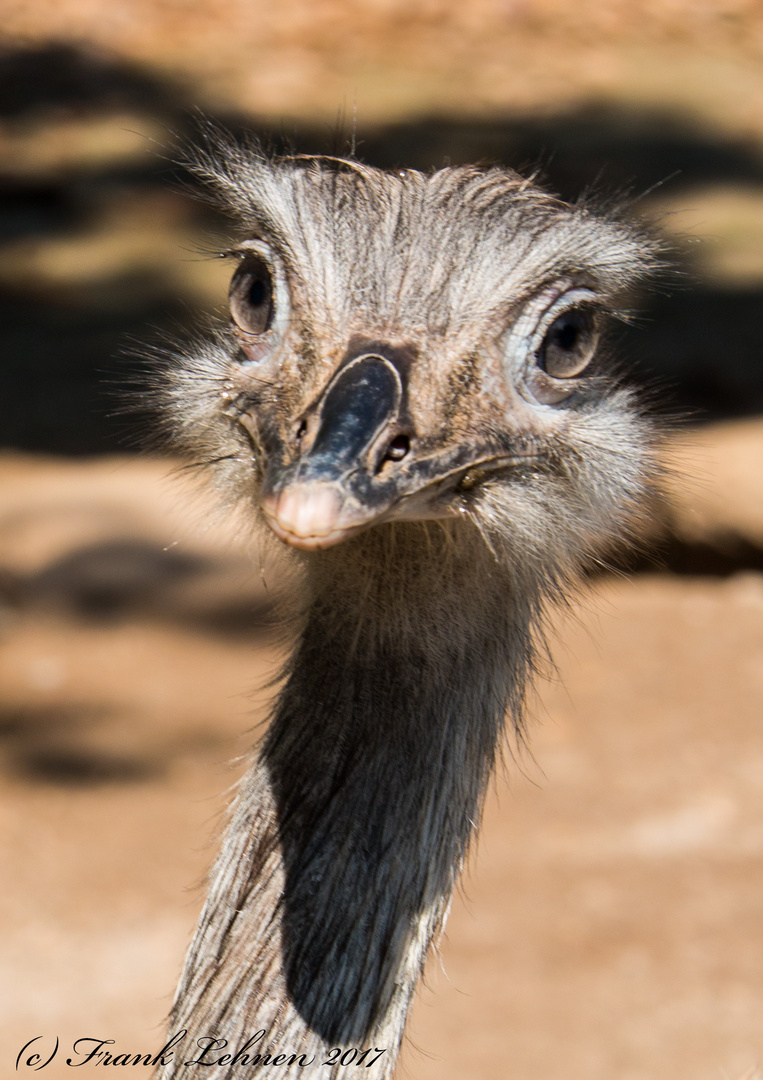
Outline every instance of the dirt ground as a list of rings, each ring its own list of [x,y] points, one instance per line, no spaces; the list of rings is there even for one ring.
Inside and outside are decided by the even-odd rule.
[[[102,454],[135,442],[102,385],[124,340],[145,340],[148,325],[174,334],[196,310],[219,310],[228,270],[206,256],[225,227],[178,187],[168,146],[198,105],[214,118],[325,151],[357,123],[358,153],[370,163],[424,168],[473,159],[541,169],[551,187],[569,199],[592,187],[637,196],[633,210],[659,222],[687,257],[688,275],[642,319],[628,357],[647,356],[660,395],[675,387],[678,411],[713,418],[763,413],[759,318],[763,294],[763,23],[759,0],[300,0],[117,0],[0,0],[0,444],[19,449],[0,455],[0,1075],[29,1072],[60,1048],[42,1075],[68,1078],[75,1039],[113,1039],[112,1052],[157,1052],[181,962],[203,898],[198,883],[209,865],[228,791],[267,711],[265,685],[279,666],[278,611],[293,587],[285,562],[263,557],[253,540],[192,502],[168,460]],[[660,551],[634,575],[598,577],[558,627],[557,673],[538,689],[527,748],[507,747],[506,766],[490,792],[481,836],[414,1011],[398,1075],[409,1080],[752,1080],[763,1064],[763,420],[708,425],[675,441],[675,504]],[[41,451],[97,455],[80,460],[41,456]]]
[[[235,101],[249,113],[261,117],[311,117],[330,124],[356,107],[362,122],[375,123],[414,116],[496,116],[508,111],[571,109],[592,99],[622,98],[645,108],[674,110],[718,127],[760,136],[763,131],[763,25],[757,0],[589,0],[470,0],[282,0],[280,4],[230,3],[217,0],[128,0],[104,6],[99,0],[0,0],[0,21],[10,41],[70,41],[174,74],[210,104]]]
[[[513,749],[490,794],[481,838],[413,1016],[399,1076],[419,1080],[653,1080],[742,1078],[763,1061],[763,589],[753,554],[763,548],[762,422],[718,425],[682,438],[679,467],[696,479],[676,481],[675,544],[722,554],[703,576],[659,571],[597,580],[559,629],[558,672],[534,701],[529,750]],[[261,560],[249,540],[202,510],[186,511],[187,493],[167,461],[112,458],[75,463],[10,454],[0,460],[0,560],[3,603],[0,624],[0,847],[3,852],[0,1054],[8,1074],[22,1048],[48,1056],[59,1037],[61,1049],[45,1076],[72,1075],[63,1058],[76,1038],[115,1039],[114,1052],[156,1052],[179,966],[202,900],[197,883],[207,868],[225,795],[240,766],[229,764],[255,736],[247,731],[264,716],[267,693],[257,691],[278,667],[275,634],[279,596],[291,588],[283,563]]]

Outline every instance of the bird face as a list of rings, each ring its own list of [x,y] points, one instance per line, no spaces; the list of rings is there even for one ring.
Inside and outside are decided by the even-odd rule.
[[[508,171],[452,169],[426,176],[416,172],[385,173],[353,163],[321,159],[243,160],[235,168],[207,166],[208,176],[244,220],[245,236],[229,255],[238,260],[229,291],[230,327],[220,335],[215,363],[205,362],[216,386],[210,429],[220,431],[219,448],[237,446],[235,453],[217,457],[237,462],[239,489],[258,504],[275,535],[297,549],[324,549],[381,522],[471,516],[485,525],[510,518],[531,522],[563,491],[569,516],[611,515],[621,496],[611,491],[614,472],[636,481],[634,410],[603,374],[598,350],[603,321],[651,257],[630,229],[558,202]],[[631,455],[633,468],[613,464]]]

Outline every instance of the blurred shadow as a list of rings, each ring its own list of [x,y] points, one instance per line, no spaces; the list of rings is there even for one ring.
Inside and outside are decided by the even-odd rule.
[[[114,358],[129,340],[147,338],[147,327],[177,335],[192,325],[195,302],[157,272],[128,273],[117,265],[96,285],[0,280],[0,314],[4,360],[0,374],[0,444],[14,448],[76,454],[129,449],[142,441],[151,416],[114,419],[114,385],[132,382],[141,376]],[[526,171],[540,166],[543,182],[569,200],[593,189],[623,199],[666,181],[673,193],[706,183],[763,185],[763,158],[757,145],[723,137],[662,113],[610,108],[589,108],[551,117],[508,116],[489,120],[420,119],[357,131],[357,155],[372,164],[430,169],[446,163],[501,162]],[[658,298],[645,310],[643,326],[625,331],[622,349],[639,382],[652,385],[667,407],[701,420],[763,411],[763,369],[758,338],[758,314],[763,288],[721,289],[704,283],[698,289]],[[193,136],[193,92],[139,67],[63,44],[32,49],[6,48],[0,52],[0,116],[8,130],[21,131],[40,122],[128,113],[147,118],[182,139]],[[76,235],[91,227],[96,209],[113,206],[128,192],[139,198],[173,190],[197,233],[225,228],[211,210],[177,188],[194,184],[178,165],[147,147],[146,154],[130,161],[105,159],[23,174],[0,166],[0,249],[26,239]],[[269,146],[307,152],[347,152],[346,132],[297,124],[267,127],[250,116],[211,115],[236,133],[255,130]]]
[[[266,594],[248,559],[204,556],[164,549],[140,537],[101,541],[68,551],[35,574],[27,576],[0,572],[0,596],[11,609],[55,612],[84,621],[113,623],[138,617],[172,623],[192,630],[232,637],[255,637],[273,630],[276,623],[276,594]]]
[[[134,64],[71,44],[57,41],[45,45],[26,47],[0,46],[0,119],[14,118],[53,107],[62,110],[78,107],[112,109],[136,106],[162,112],[177,93],[166,79]]]
[[[545,182],[564,199],[574,200],[587,190],[622,197],[636,197],[667,180],[672,190],[712,182],[763,183],[763,158],[755,144],[736,140],[725,141],[663,112],[594,105],[549,117],[509,117],[484,121],[430,119],[388,126],[359,139],[361,156],[390,169],[401,165],[423,169],[476,162],[507,164],[526,174],[539,170]]]
[[[47,706],[0,706],[0,748],[9,752],[10,770],[22,779],[73,787],[91,786],[101,784],[145,781],[163,773],[167,764],[157,759],[156,755],[130,755],[88,745],[77,738],[82,728],[108,718],[108,710],[85,704],[58,704]]]
[[[629,573],[666,573],[677,576],[727,578],[739,573],[752,572],[763,573],[763,548],[743,537],[732,534],[714,536],[706,541],[688,541],[678,536],[669,535],[650,544],[647,551],[626,553],[609,561],[610,567]],[[599,577],[602,572],[598,569],[591,576]]]
[[[161,775],[165,770],[149,759],[130,758],[83,749],[38,748],[20,755],[16,763],[16,772],[24,779],[70,787],[79,787],[118,783],[143,782]]]

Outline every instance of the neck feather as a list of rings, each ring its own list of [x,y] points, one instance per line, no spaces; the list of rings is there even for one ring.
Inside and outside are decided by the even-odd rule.
[[[525,677],[532,660],[529,629],[536,598],[519,595],[511,572],[501,569],[475,531],[461,522],[456,529],[430,525],[382,527],[311,560],[307,566],[311,600],[267,737],[242,785],[175,1006],[174,1023],[195,1034],[216,1035],[236,1043],[264,1027],[267,1044],[285,1053],[326,1055],[334,1046],[387,1049],[373,1075],[390,1075],[411,999],[430,942],[442,925],[480,810],[508,707],[518,717]]]

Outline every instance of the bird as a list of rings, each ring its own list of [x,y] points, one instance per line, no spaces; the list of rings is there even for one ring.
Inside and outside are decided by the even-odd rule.
[[[600,208],[590,197],[568,204],[510,168],[492,165],[382,171],[353,157],[271,153],[256,142],[215,133],[187,153],[188,168],[236,225],[224,257],[233,264],[227,313],[190,342],[164,352],[154,392],[172,446],[206,471],[224,506],[241,506],[262,542],[288,546],[302,582],[293,643],[264,737],[237,789],[170,1018],[171,1045],[157,1067],[157,1078],[239,1075],[244,1066],[276,1068],[279,1076],[342,1076],[358,1065],[376,1080],[392,1077],[411,1004],[428,954],[439,940],[508,728],[525,738],[525,698],[530,681],[545,662],[548,612],[565,603],[585,572],[642,529],[658,482],[658,427],[620,369],[611,329],[630,316],[634,295],[660,264],[660,245],[619,208]]]

